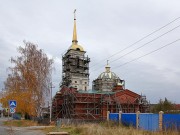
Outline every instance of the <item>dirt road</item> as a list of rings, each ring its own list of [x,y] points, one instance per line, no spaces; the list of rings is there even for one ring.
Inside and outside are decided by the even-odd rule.
[[[33,127],[17,127],[3,126],[3,121],[9,120],[7,119],[9,118],[5,118],[1,117],[0,120],[0,135],[45,135],[45,133],[43,133],[40,129],[44,128],[42,127],[37,126]]]

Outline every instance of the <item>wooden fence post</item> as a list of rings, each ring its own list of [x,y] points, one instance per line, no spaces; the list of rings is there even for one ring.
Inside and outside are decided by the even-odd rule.
[[[139,129],[139,117],[140,111],[137,111],[136,114],[136,129]]]
[[[121,123],[122,111],[119,111],[119,125]]]
[[[109,121],[109,117],[110,111],[107,111],[107,121]]]
[[[160,111],[159,114],[159,131],[162,131],[163,127],[163,116],[164,112],[162,111]]]

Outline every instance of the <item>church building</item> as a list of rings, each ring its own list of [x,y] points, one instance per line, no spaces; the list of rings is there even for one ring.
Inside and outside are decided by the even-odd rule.
[[[89,66],[90,58],[85,55],[86,52],[81,45],[78,44],[76,26],[76,18],[74,12],[74,26],[73,33],[72,44],[63,56],[62,59],[62,81],[60,86],[60,90],[55,95],[52,102],[52,115],[54,119],[61,118],[91,120],[102,120],[106,119],[107,115],[107,111],[114,113],[119,113],[120,110],[124,113],[134,113],[138,111],[143,112],[149,112],[149,105],[145,97],[125,88],[125,81],[119,78],[118,75],[112,72],[108,62],[105,68],[105,71],[100,74],[93,82],[92,90],[90,90],[89,85]]]

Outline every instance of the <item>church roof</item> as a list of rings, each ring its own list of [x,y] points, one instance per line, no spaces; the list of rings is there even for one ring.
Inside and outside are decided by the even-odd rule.
[[[105,72],[102,72],[98,77],[98,79],[119,79],[119,78],[115,73],[110,71],[110,67],[107,61],[107,64],[105,68]]]
[[[111,72],[105,72],[101,73],[98,77],[98,79],[118,79],[119,78],[115,73],[110,71]]]

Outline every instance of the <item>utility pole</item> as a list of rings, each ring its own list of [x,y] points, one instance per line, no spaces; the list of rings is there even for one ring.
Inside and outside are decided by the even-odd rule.
[[[51,124],[52,114],[52,88],[54,88],[56,87],[52,86],[52,81],[50,84],[50,122]]]

